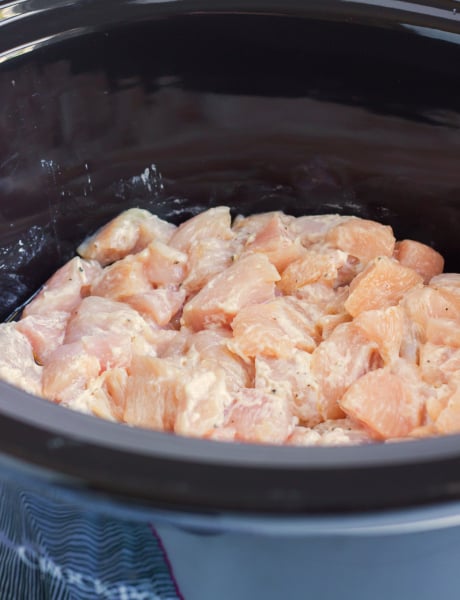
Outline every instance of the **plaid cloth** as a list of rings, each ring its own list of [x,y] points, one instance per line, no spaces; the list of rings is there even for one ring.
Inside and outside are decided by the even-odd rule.
[[[116,520],[107,515],[92,513],[75,505],[66,504],[36,490],[27,490],[13,482],[0,482],[0,600],[182,600],[161,542],[155,531],[150,525]]]

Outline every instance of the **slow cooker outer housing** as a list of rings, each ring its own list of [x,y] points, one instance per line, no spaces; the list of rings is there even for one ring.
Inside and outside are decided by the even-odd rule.
[[[91,2],[0,2],[0,90],[3,100],[0,121],[0,308],[5,318],[72,254],[80,239],[125,207],[140,205],[178,222],[210,206],[229,203],[234,213],[278,209],[295,214],[330,212],[357,214],[391,223],[399,237],[410,236],[432,244],[446,255],[448,267],[456,270],[460,213],[460,88],[458,75],[460,22],[453,2],[406,3],[344,2],[137,2],[95,0]],[[110,498],[125,505],[199,513],[212,517],[222,512],[280,517],[356,513],[458,500],[460,493],[460,437],[348,448],[296,448],[217,443],[131,428],[68,411],[0,383],[0,444],[5,470],[13,458],[18,475],[34,477],[94,498]]]

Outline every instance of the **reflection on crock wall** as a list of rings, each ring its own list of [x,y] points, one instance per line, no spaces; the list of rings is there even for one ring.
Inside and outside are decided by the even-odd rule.
[[[258,18],[257,27],[247,17],[239,29],[240,39],[234,41],[217,17],[206,17],[215,32],[215,53],[209,54],[205,29],[195,31],[193,17],[183,17],[172,23],[150,24],[152,36],[112,31],[87,36],[53,54],[53,46],[37,51],[34,60],[16,59],[3,63],[0,78],[2,109],[0,116],[0,193],[2,197],[0,224],[3,262],[1,272],[1,306],[4,317],[40,285],[87,234],[123,208],[139,204],[177,222],[210,205],[238,203],[243,213],[282,207],[288,212],[345,212],[383,220],[394,227],[398,237],[413,237],[442,248],[448,265],[456,254],[454,231],[458,230],[458,218],[450,208],[460,189],[458,162],[460,146],[458,101],[451,90],[454,83],[447,60],[449,43],[433,39],[418,47],[418,34],[398,31],[383,33],[357,26],[343,54],[338,47],[330,57],[316,54],[316,48],[338,35],[334,23],[275,25],[291,34],[292,48],[277,47],[270,17]],[[193,37],[188,56],[169,46],[167,61],[162,50],[173,33]],[[414,67],[418,55],[433,75],[432,85],[427,89],[425,75]],[[379,35],[391,38],[384,57],[378,53]],[[242,63],[257,42],[266,52]],[[305,55],[295,49],[307,38],[309,47]],[[179,204],[166,201],[173,196],[181,200]]]

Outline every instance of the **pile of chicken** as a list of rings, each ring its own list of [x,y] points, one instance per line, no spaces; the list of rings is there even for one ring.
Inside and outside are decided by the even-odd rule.
[[[348,444],[460,432],[460,274],[443,274],[443,257],[430,247],[410,239],[396,242],[391,227],[355,217],[332,215],[294,217],[275,212],[236,218],[232,225],[229,208],[216,207],[197,215],[177,227],[140,208],[127,210],[79,246],[78,255],[60,269],[25,308],[21,321],[0,325],[0,377],[32,393],[68,407],[127,424],[215,440],[304,445]]]

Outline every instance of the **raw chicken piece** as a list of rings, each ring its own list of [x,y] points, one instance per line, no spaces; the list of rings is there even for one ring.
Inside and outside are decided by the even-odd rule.
[[[295,296],[301,299],[310,305],[316,306],[321,314],[339,314],[345,311],[344,305],[349,293],[347,286],[334,289],[323,283],[313,283],[302,287],[296,290]]]
[[[213,429],[223,426],[225,417],[225,412],[234,399],[228,387],[224,370],[220,368],[212,370],[200,367],[194,368],[192,367],[186,376],[182,375],[177,383],[176,389],[177,399],[177,414],[174,427],[176,433],[198,437],[209,435]]]
[[[26,306],[23,312],[23,317],[40,314],[48,315],[52,312],[71,312],[78,306],[83,298],[89,295],[91,286],[101,273],[101,268],[97,262],[83,260],[76,256],[58,270],[47,282],[40,291],[38,295]]]
[[[333,288],[337,282],[339,269],[344,266],[347,260],[347,255],[339,251],[326,251],[304,250],[303,256],[291,263],[284,271],[277,287],[285,294],[288,295],[295,293],[298,289],[310,284],[319,282]]]
[[[430,287],[439,292],[443,296],[450,306],[455,307],[457,313],[460,311],[460,274],[450,273],[443,273],[432,278],[430,282]],[[452,314],[446,314],[445,317],[449,318],[456,318],[457,314],[455,316]]]
[[[15,323],[9,323],[0,325],[0,345],[1,349],[0,358],[0,378],[14,386],[18,387],[29,393],[37,395],[41,395],[41,387],[42,367],[38,366],[35,361],[31,344],[25,335],[18,330]]]
[[[394,256],[401,264],[414,270],[421,276],[426,284],[435,276],[443,272],[444,264],[444,260],[441,255],[429,246],[413,240],[403,240],[396,243],[395,248]]]
[[[456,273],[442,273],[435,276],[430,280],[430,286],[436,289],[448,291],[460,299],[460,274]]]
[[[363,264],[357,258],[347,254],[346,262],[338,268],[337,273],[337,279],[334,285],[335,288],[345,286],[349,286],[352,282],[355,277],[364,269]],[[340,255],[342,251],[335,251]]]
[[[434,344],[458,348],[460,347],[460,321],[452,319],[432,318],[428,318],[426,324],[424,334],[425,332],[425,340]]]
[[[289,226],[290,229],[296,237],[298,236],[305,247],[308,247],[319,242],[324,242],[326,234],[332,229],[341,223],[345,223],[351,217],[334,214],[329,214],[327,215],[309,215],[296,218]]]
[[[200,362],[200,366],[206,369],[214,370],[219,368],[223,370],[224,375],[227,387],[231,393],[237,392],[240,388],[252,386],[254,377],[253,368],[252,364],[247,364],[238,356],[229,350],[228,343],[231,336],[229,330],[203,330],[189,336],[187,342],[187,355]]]
[[[365,264],[378,257],[384,256],[389,257],[393,255],[395,240],[391,227],[372,221],[356,218],[351,218],[328,231],[325,240],[334,247],[347,253],[357,258]]]
[[[369,432],[353,419],[348,418],[327,420],[315,426],[314,430],[320,434],[322,438],[322,445],[340,445],[344,444],[348,445],[356,443],[360,444],[372,442],[373,440]]]
[[[232,265],[236,257],[235,252],[238,250],[232,240],[213,238],[206,239],[200,239],[192,243],[188,251],[187,274],[183,282],[183,286],[187,290],[187,294],[195,294],[214,277]]]
[[[234,428],[226,426],[221,427],[217,427],[215,428],[204,436],[203,435],[204,439],[207,439],[222,442],[234,442],[236,439],[236,432]]]
[[[293,230],[293,225],[297,219],[280,211],[273,211],[271,212],[260,213],[247,216],[239,215],[235,218],[232,229],[238,238],[245,244],[253,242],[261,231],[268,226],[271,221],[275,218],[279,220],[283,226],[287,227],[292,233],[292,237],[296,238],[297,234],[294,228]]]
[[[460,370],[460,348],[454,348],[447,346],[437,345],[429,342],[422,345],[420,349],[420,368],[421,376],[424,380],[432,385],[437,386],[448,382],[451,377]]]
[[[159,288],[145,293],[137,294],[127,297],[124,301],[141,314],[145,318],[151,318],[156,325],[161,326],[167,325],[171,320],[182,308],[186,294],[184,289],[168,288]]]
[[[410,386],[387,367],[384,367],[367,373],[351,384],[339,402],[340,406],[349,416],[365,425],[376,438],[385,439],[403,437],[409,435],[411,431],[422,424],[422,404],[418,399]]]
[[[403,332],[400,349],[399,350],[400,357],[413,364],[418,364],[419,360],[421,340],[420,333],[420,328],[410,319],[405,310],[403,311]]]
[[[188,255],[174,248],[159,241],[152,241],[147,248],[140,253],[136,257],[144,266],[145,274],[149,282],[157,286],[164,286],[177,285],[181,284],[185,277],[187,269]]]
[[[125,368],[114,368],[108,371],[104,371],[101,375],[89,382],[88,387],[77,399],[72,401],[72,408],[85,412],[90,412],[96,416],[110,420],[117,421],[123,421],[126,399],[126,388],[128,376]]]
[[[460,433],[460,387],[457,386],[453,393],[442,400],[438,402],[439,406],[439,414],[438,414],[434,424],[436,432],[443,434],[449,434]]]
[[[362,312],[354,319],[354,323],[364,334],[370,341],[375,343],[382,358],[385,364],[390,364],[399,358],[400,350],[403,341],[404,333],[404,320],[405,316],[402,308],[398,306],[393,306],[388,308],[377,310],[371,310]]]
[[[224,426],[226,412],[241,388],[253,383],[252,370],[249,365],[245,365],[241,359],[230,352],[227,346],[229,332],[225,330],[205,330],[189,336],[187,340],[187,350],[184,356],[184,362],[186,376],[179,377],[177,387],[178,409],[174,430],[178,433],[195,436],[211,437],[214,431]]]
[[[154,330],[142,317],[138,312],[126,304],[105,298],[94,296],[89,296],[83,300],[68,322],[64,343],[68,344],[79,340],[84,336],[92,336],[110,333],[125,335],[131,340],[137,335],[143,336],[148,341],[154,344],[155,340]]]
[[[113,367],[124,366],[129,364],[132,355],[139,353],[155,356],[157,344],[161,345],[163,341],[154,328],[136,311],[127,304],[95,296],[91,296],[83,300],[78,309],[69,320],[64,341],[65,345],[83,341],[87,351],[91,350],[103,367],[108,362]]]
[[[318,383],[319,389],[318,410],[324,419],[334,419],[343,417],[344,413],[338,403],[350,385],[367,372],[382,365],[376,342],[372,342],[352,323],[346,323],[338,326],[326,340],[320,344],[313,353],[311,367],[313,376]]]
[[[314,311],[308,311],[308,306],[302,307],[302,301],[293,298],[280,297],[262,304],[255,304],[242,308],[232,322],[232,326],[234,338],[228,345],[231,350],[246,359],[258,355],[276,357],[287,357],[293,354],[295,348],[311,351],[316,347],[316,334],[314,316]]]
[[[317,446],[321,445],[322,437],[320,433],[314,430],[314,428],[308,427],[302,425],[294,426],[294,431],[289,437],[286,442],[287,445],[300,446]]]
[[[246,306],[263,302],[273,299],[275,294],[275,288],[274,283],[279,280],[279,273],[263,254],[250,254],[242,258],[227,269],[209,281],[185,306],[183,311],[182,324],[194,330],[199,330],[207,327],[228,325],[240,310]]]
[[[79,339],[85,352],[89,355],[97,358],[99,362],[101,371],[109,370],[113,368],[126,367],[130,362],[132,354],[132,346],[131,339],[122,333],[108,333],[102,334],[83,336]],[[65,344],[62,348],[66,348]]]
[[[349,419],[338,419],[334,420],[328,420],[313,428],[301,426],[296,426],[293,432],[287,441],[287,445],[306,446],[328,446],[359,445],[368,443],[373,441],[369,433],[357,424]]]
[[[349,297],[345,302],[345,309],[354,317],[364,310],[381,309],[397,304],[408,290],[423,282],[421,276],[413,270],[403,266],[393,259],[382,256],[369,263],[365,270],[356,277],[351,284]]]
[[[150,291],[154,288],[148,279],[142,262],[135,256],[130,255],[104,268],[102,275],[94,282],[91,288],[91,294],[94,296],[100,296],[118,301],[123,301],[128,297],[137,294],[142,294]]]
[[[158,240],[167,244],[176,228],[173,224],[160,219],[146,210],[133,208],[122,213],[100,229],[92,236],[86,240],[78,247],[77,252],[84,258],[97,260],[103,267],[123,258],[128,255],[141,251],[153,240]]]
[[[125,386],[123,420],[131,425],[169,431],[173,429],[176,413],[177,402],[176,395],[176,389],[181,380],[182,376],[179,362],[172,359],[162,359],[149,356],[134,356],[128,370],[128,377]]]
[[[298,418],[301,423],[313,426],[319,423],[322,419],[318,409],[319,384],[311,372],[311,354],[300,350],[294,350],[289,358],[283,359],[260,357],[255,358],[255,387],[262,390],[268,394],[274,394],[284,398],[288,401],[292,415]]]
[[[281,444],[285,442],[292,433],[296,422],[290,411],[288,400],[275,394],[268,394],[259,389],[242,389],[239,393],[226,418],[226,425],[235,430],[235,439],[240,441],[258,443]]]
[[[179,226],[169,242],[171,246],[183,252],[188,252],[192,245],[199,240],[205,240],[211,237],[224,240],[228,240],[232,239],[234,235],[231,229],[231,220],[230,211],[228,207],[221,206],[207,210],[186,221]]]
[[[446,297],[441,291],[429,286],[419,287],[417,286],[406,293],[400,303],[411,321],[416,325],[418,330],[425,337],[428,321],[433,318],[438,319],[460,319],[460,311],[457,307],[455,301]]]
[[[265,254],[271,263],[281,272],[291,263],[301,257],[305,251],[300,242],[299,237],[294,237],[288,227],[285,223],[283,217],[280,213],[273,213],[272,215],[257,232],[246,241],[245,252],[259,252]]]
[[[323,341],[328,338],[338,325],[351,321],[351,316],[345,312],[335,314],[325,314],[319,318],[316,325],[318,333],[320,337],[321,341]]]
[[[33,314],[23,318],[17,323],[17,330],[23,333],[28,339],[32,346],[34,356],[37,362],[42,365],[46,362],[50,354],[63,343],[66,328],[70,313],[62,311],[52,311],[47,314],[43,313]]]
[[[43,368],[43,396],[55,402],[62,403],[72,406],[72,401],[76,400],[84,390],[86,390],[90,381],[99,375],[101,368],[100,362],[96,356],[89,354],[81,341],[78,341],[73,343],[64,345],[54,351]]]
[[[425,409],[426,409],[425,421],[428,427],[432,427],[434,423],[447,405],[449,400],[452,395],[452,387],[446,384],[435,387],[430,387],[435,392],[431,397],[427,398]]]

